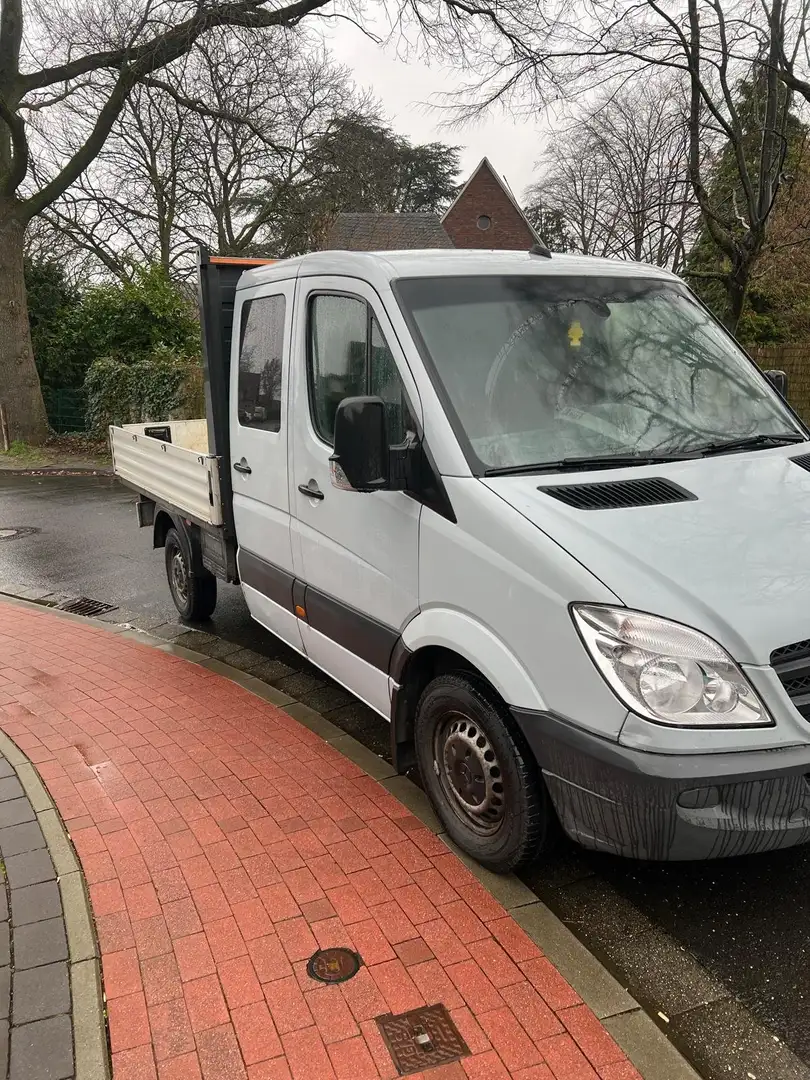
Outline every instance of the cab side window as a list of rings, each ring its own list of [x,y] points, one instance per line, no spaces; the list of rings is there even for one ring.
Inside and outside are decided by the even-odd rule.
[[[392,445],[404,441],[408,430],[415,431],[416,427],[393,355],[369,306],[363,301],[353,297],[319,294],[310,301],[309,320],[309,372],[312,419],[319,437],[329,445],[333,445],[334,423],[337,408],[342,398],[369,394],[381,397],[386,406],[389,440]]]
[[[335,414],[339,403],[344,397],[361,395],[366,392],[367,318],[365,302],[350,297],[342,296],[316,295],[312,301],[310,311],[310,326],[309,371],[313,420],[316,430],[323,441],[331,445],[333,440]]]
[[[281,431],[281,396],[285,309],[285,296],[277,295],[249,300],[243,307],[238,380],[238,417],[240,425],[275,432]]]

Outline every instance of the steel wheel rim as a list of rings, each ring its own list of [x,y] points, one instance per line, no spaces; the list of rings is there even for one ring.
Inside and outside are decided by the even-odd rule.
[[[188,600],[187,570],[182,551],[177,547],[172,555],[171,564],[171,582],[173,590],[180,600],[184,603]]]
[[[434,769],[444,792],[458,817],[479,835],[488,836],[496,833],[503,823],[506,807],[502,768],[487,733],[471,718],[459,712],[451,712],[438,724],[434,738]]]

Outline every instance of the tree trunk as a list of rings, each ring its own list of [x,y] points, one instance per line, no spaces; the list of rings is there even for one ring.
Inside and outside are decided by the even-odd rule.
[[[33,445],[41,444],[46,438],[49,430],[40,383],[34,360],[30,331],[24,276],[23,243],[25,227],[19,218],[15,201],[0,198],[0,400],[5,405],[11,438]]]
[[[747,290],[749,273],[741,270],[727,278],[725,284],[727,299],[726,312],[722,322],[730,332],[735,335],[744,307]]]

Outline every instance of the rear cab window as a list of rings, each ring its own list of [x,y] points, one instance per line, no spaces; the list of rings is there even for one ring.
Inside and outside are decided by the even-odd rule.
[[[239,361],[237,414],[240,425],[273,432],[281,431],[281,399],[286,301],[284,295],[270,295],[246,301],[242,311],[241,335]]]

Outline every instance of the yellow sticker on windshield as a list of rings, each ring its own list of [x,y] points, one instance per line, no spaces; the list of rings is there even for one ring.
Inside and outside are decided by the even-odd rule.
[[[583,329],[579,321],[573,321],[568,328],[568,338],[571,348],[579,348],[581,344],[584,333]]]

